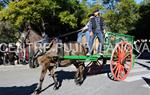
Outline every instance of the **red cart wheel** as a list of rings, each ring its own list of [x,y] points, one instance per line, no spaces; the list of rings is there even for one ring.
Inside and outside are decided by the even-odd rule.
[[[127,42],[121,42],[117,44],[114,49],[112,53],[111,60],[110,69],[111,67],[111,72],[113,75],[115,80],[124,80],[126,78],[130,71],[132,66],[132,45]]]
[[[91,61],[86,67],[87,72],[90,76],[91,75],[97,74],[102,72],[103,66],[103,60],[99,60],[95,61]]]

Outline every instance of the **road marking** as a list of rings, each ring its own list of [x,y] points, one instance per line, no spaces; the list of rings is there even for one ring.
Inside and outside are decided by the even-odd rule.
[[[129,82],[138,81],[136,80],[141,80],[142,78],[143,77],[150,78],[150,73],[146,74],[142,74],[134,76],[128,76],[124,81]]]
[[[141,65],[137,64],[135,64],[133,68],[137,68],[142,67]]]
[[[138,73],[146,71],[150,72],[147,68],[139,68],[135,69],[132,69],[130,73],[133,73],[140,72]]]
[[[146,88],[150,88],[150,86],[148,84],[144,84],[142,87]]]

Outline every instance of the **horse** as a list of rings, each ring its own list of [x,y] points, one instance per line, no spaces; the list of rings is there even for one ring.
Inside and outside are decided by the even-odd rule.
[[[73,64],[76,68],[77,70],[75,74],[75,83],[78,84],[82,84],[82,83],[84,79],[84,72],[85,68],[84,63],[83,61],[75,60],[65,60],[64,61],[63,56],[68,55],[68,56],[73,55],[79,56],[82,55],[86,55],[86,49],[80,44],[76,42],[63,43],[61,42],[60,44],[60,39],[53,37],[50,42],[47,47],[48,47],[46,52],[45,52],[36,58],[36,62],[40,65],[41,65],[41,73],[39,82],[36,90],[35,91],[36,94],[38,94],[40,93],[42,89],[42,85],[44,80],[44,78],[47,72],[48,69],[50,73],[50,74],[53,79],[54,83],[54,89],[58,89],[59,87],[59,83],[57,79],[56,75],[54,71],[55,67],[59,65],[60,66],[70,66],[68,65]],[[32,30],[29,30],[29,33],[28,38],[27,36],[25,40],[28,40],[31,43],[36,43],[37,41],[42,39],[41,35]],[[37,47],[36,46],[32,44],[30,47],[32,52],[33,50]],[[57,48],[60,47],[61,45],[61,48]],[[78,50],[75,49],[77,48]],[[27,41],[23,41],[25,42]],[[32,62],[31,64],[33,64]]]

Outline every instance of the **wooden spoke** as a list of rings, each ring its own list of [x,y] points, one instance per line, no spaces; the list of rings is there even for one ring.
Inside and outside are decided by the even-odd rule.
[[[102,72],[103,66],[103,59],[95,61],[89,63],[86,67],[86,70],[88,74],[92,75],[97,74]]]
[[[111,68],[112,75],[113,75],[115,80],[124,80],[127,76],[131,69],[132,63],[132,45],[131,45],[127,42],[123,42],[123,41],[117,44],[116,45],[112,53],[111,60],[110,68]]]

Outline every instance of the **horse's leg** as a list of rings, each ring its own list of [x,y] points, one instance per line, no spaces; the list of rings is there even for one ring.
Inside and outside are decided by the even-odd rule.
[[[82,83],[84,79],[84,73],[85,67],[83,62],[79,63],[79,80],[80,78],[79,82]]]
[[[84,68],[84,63],[80,62],[75,62],[74,65],[77,69],[75,76],[75,83],[77,84],[81,84],[82,83],[84,78],[83,79],[84,74],[85,66]]]
[[[43,82],[48,68],[48,64],[44,64],[43,63],[42,68],[40,79],[38,86],[36,90],[36,94],[39,94],[41,91]]]
[[[79,63],[77,62],[73,62],[74,67],[75,66],[77,70],[75,74],[75,83],[78,84],[79,76],[80,75],[79,72],[80,74],[79,67]]]
[[[55,66],[49,66],[48,69],[52,78],[53,78],[54,84],[54,88],[55,90],[58,89],[58,83],[56,75],[54,71]]]

